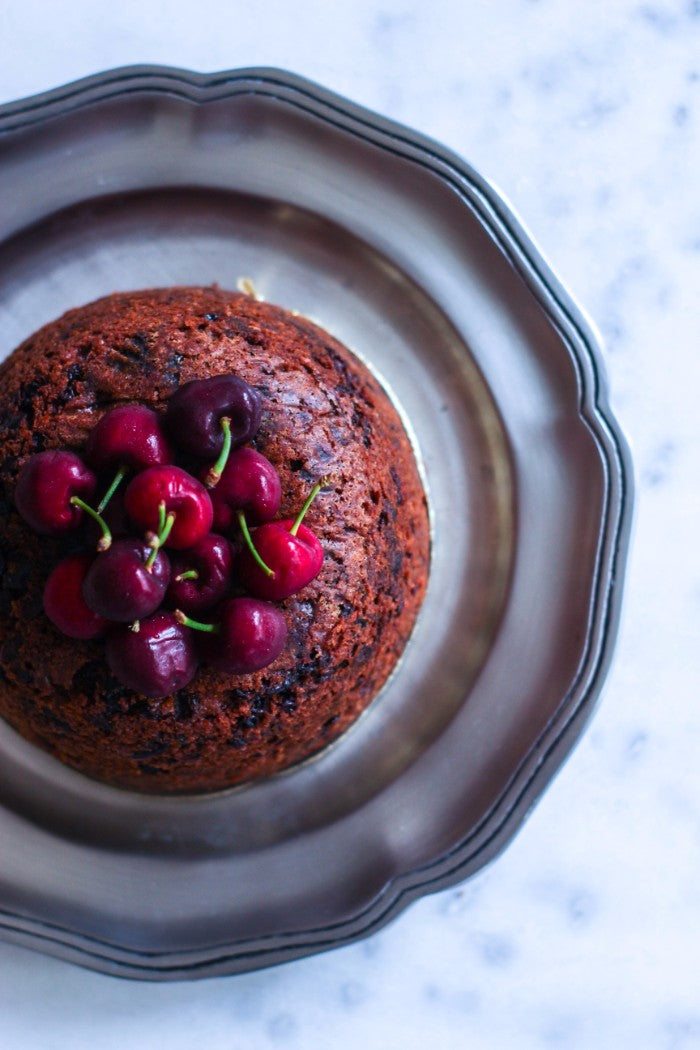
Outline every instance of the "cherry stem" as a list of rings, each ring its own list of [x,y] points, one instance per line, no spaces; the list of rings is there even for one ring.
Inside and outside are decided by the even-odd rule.
[[[292,527],[289,531],[292,536],[297,536],[298,529],[310,507],[324,484],[323,479],[315,485],[295,521]]]
[[[209,470],[205,478],[205,483],[208,488],[214,488],[220,479],[229,457],[232,445],[231,426],[230,428],[231,421],[229,417],[222,417],[220,420],[220,425],[223,432],[223,443],[221,451],[216,461]]]
[[[95,521],[102,531],[102,535],[97,545],[97,551],[105,551],[111,546],[112,540],[112,536],[109,527],[100,514],[86,503],[79,496],[73,496],[69,499],[71,504],[80,508],[86,513]]]
[[[128,471],[127,466],[121,466],[117,472],[113,480],[102,499],[98,505],[97,510],[99,514],[103,513],[111,499],[113,495]]]
[[[183,582],[189,580],[198,580],[199,574],[196,569],[191,569],[181,573],[175,577],[175,582]]]
[[[151,571],[159,550],[166,541],[174,524],[176,515],[172,512],[166,515],[165,501],[161,501],[159,505],[159,531],[157,535],[152,537],[149,542],[152,547],[152,550],[145,564],[146,571]]]
[[[173,615],[177,622],[192,629],[209,633],[219,633],[221,630],[221,624],[206,624],[191,618],[178,609],[174,611]]]
[[[172,512],[167,516],[163,530],[158,535],[159,546],[163,545],[167,539],[171,531],[175,521],[176,516],[174,512]]]
[[[270,577],[274,577],[274,571],[268,567],[262,559],[254,545],[252,538],[247,525],[244,512],[240,509],[237,513],[238,521],[246,543],[254,559],[261,569]]]

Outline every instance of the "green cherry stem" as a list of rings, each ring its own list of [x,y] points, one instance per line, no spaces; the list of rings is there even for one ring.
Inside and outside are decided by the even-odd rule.
[[[220,624],[206,624],[191,618],[178,609],[174,611],[173,615],[177,622],[192,629],[209,633],[219,633],[221,629]]]
[[[220,425],[223,432],[223,443],[221,451],[216,461],[209,470],[205,478],[205,483],[208,488],[214,488],[220,479],[229,457],[232,444],[231,428],[230,427],[231,421],[229,417],[222,417],[220,420]]]
[[[73,496],[69,499],[71,504],[80,508],[94,520],[102,531],[102,535],[97,545],[98,551],[105,551],[111,546],[112,540],[112,536],[109,527],[100,514],[86,503],[79,496]]]
[[[175,521],[175,514],[172,512],[166,515],[165,503],[162,500],[159,505],[159,533],[151,538],[150,543],[152,550],[145,564],[146,570],[150,572],[157,556],[158,551],[166,541],[169,535]]]
[[[244,512],[238,509],[237,515],[239,524],[246,543],[254,559],[261,569],[270,577],[274,577],[274,572],[264,562],[256,549],[247,525]]]
[[[191,569],[178,574],[175,578],[175,582],[183,582],[189,580],[196,580],[200,577],[196,569]]]
[[[102,499],[98,505],[97,510],[99,514],[103,513],[115,492],[128,471],[128,467],[122,466],[117,472],[113,480]]]
[[[325,483],[325,479],[321,479],[313,488],[292,527],[289,531],[292,536],[296,536],[300,525],[314,500]]]
[[[159,545],[162,546],[167,539],[171,531],[175,521],[176,514],[172,512],[167,517],[162,531],[159,535]]]

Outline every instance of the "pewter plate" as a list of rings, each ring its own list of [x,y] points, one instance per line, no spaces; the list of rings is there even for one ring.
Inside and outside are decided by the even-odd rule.
[[[386,688],[352,730],[319,757],[274,778],[233,791],[187,798],[146,797],[100,785],[68,770],[0,724],[0,931],[5,938],[108,973],[158,980],[241,972],[351,942],[378,928],[415,898],[468,877],[506,844],[577,739],[600,691],[615,633],[628,530],[631,474],[627,451],[607,405],[596,337],[498,194],[466,164],[433,142],[284,72],[247,70],[205,76],[167,68],[139,67],[109,72],[0,109],[0,351],[3,356],[36,328],[68,308],[112,291],[151,286],[216,282],[231,287],[248,277],[262,297],[312,317],[356,351],[380,377],[404,416],[424,474],[432,516],[433,554],[428,595],[404,658]]]

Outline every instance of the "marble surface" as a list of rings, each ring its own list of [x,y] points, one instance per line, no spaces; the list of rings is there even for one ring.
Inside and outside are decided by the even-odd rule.
[[[122,0],[108,8],[78,0],[49,7],[40,0],[5,0],[0,9],[0,103],[112,66],[153,61],[203,70],[264,64],[287,67],[437,138],[471,161],[507,195],[552,264],[604,333],[612,404],[631,442],[639,488],[625,604],[616,656],[595,717],[579,745],[511,845],[492,865],[462,886],[421,900],[370,940],[322,956],[242,977],[158,986],[109,979],[16,947],[0,944],[0,1050],[158,1048],[170,1050],[331,1046],[481,1048],[619,1048],[684,1050],[700,1046],[700,726],[699,685],[700,571],[696,542],[700,525],[697,333],[700,329],[700,3],[695,0],[500,0],[435,0],[431,3],[361,0],[342,5],[264,0],[255,5],[200,1]]]

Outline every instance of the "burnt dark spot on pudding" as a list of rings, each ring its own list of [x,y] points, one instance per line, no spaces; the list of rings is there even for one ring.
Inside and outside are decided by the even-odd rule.
[[[65,378],[65,384],[58,397],[60,404],[66,404],[73,400],[78,394],[78,385],[84,383],[86,374],[84,365],[78,362],[71,365],[66,369]]]
[[[193,718],[199,709],[200,705],[199,697],[194,693],[181,689],[174,694],[174,716],[177,721],[187,721]]]
[[[161,737],[154,737],[141,748],[132,752],[132,757],[136,759],[147,759],[164,753],[167,749],[167,745]]]

